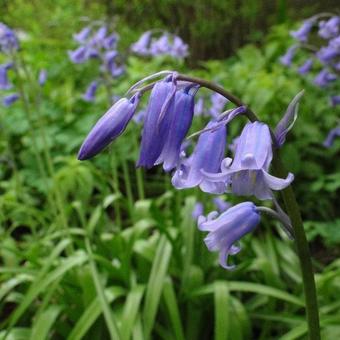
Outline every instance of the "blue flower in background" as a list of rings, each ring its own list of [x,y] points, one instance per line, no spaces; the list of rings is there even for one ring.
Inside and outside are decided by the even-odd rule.
[[[256,228],[260,221],[260,215],[255,205],[251,202],[245,202],[236,205],[226,210],[225,212],[218,216],[217,212],[210,213],[207,217],[201,216],[198,220],[198,226],[199,230],[209,232],[204,241],[209,251],[219,251],[220,255],[219,258],[219,262],[222,267],[226,269],[233,269],[235,265],[228,265],[228,256],[236,254],[240,251],[240,248],[234,244],[241,239],[246,234],[251,232]]]
[[[340,18],[339,16],[335,16],[326,21],[320,21],[319,24],[319,28],[318,35],[323,38],[325,39],[329,39],[334,37],[338,35],[339,33]]]
[[[280,63],[288,67],[291,66],[292,61],[296,53],[298,47],[296,45],[293,45],[287,50],[286,54],[280,57]]]
[[[10,106],[20,98],[19,94],[15,93],[11,94],[10,94],[4,97],[3,98],[3,105],[7,107]]]
[[[88,102],[93,102],[95,100],[95,96],[98,86],[98,82],[96,81],[92,81],[89,85],[84,95],[83,94],[83,99]]]
[[[307,19],[309,20],[305,20],[301,26],[297,31],[293,31],[291,32],[291,36],[295,38],[297,40],[301,42],[305,42],[308,40],[308,36],[311,30],[315,23],[315,20],[311,19]]]
[[[340,127],[338,126],[330,131],[327,137],[323,143],[323,145],[327,148],[328,148],[332,147],[335,138],[340,136]]]
[[[6,53],[10,53],[14,51],[19,49],[19,43],[16,35],[15,32],[6,25],[5,24],[0,22],[0,50]]]
[[[6,64],[0,65],[0,90],[7,90],[11,88],[12,88],[12,84],[9,82],[8,77],[8,71],[12,66],[11,62]]]

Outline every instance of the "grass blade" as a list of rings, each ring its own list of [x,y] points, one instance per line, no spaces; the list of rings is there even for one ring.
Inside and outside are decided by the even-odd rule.
[[[230,317],[230,300],[228,287],[226,282],[216,281],[214,284],[214,293],[215,315],[215,340],[225,340],[228,338]]]

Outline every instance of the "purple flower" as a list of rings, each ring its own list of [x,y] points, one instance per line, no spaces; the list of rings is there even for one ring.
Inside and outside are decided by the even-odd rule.
[[[182,39],[180,37],[176,36],[175,36],[173,40],[173,42],[170,53],[173,57],[181,59],[187,57],[189,53],[188,50],[188,45],[184,43]]]
[[[140,167],[150,168],[155,165],[155,163],[159,156],[165,144],[171,123],[171,117],[169,114],[173,109],[173,107],[176,89],[176,81],[174,75],[170,75],[162,81],[156,83],[151,92],[148,105],[143,129],[140,154],[137,166]]]
[[[175,188],[179,189],[190,188],[197,186],[199,186],[203,192],[222,194],[225,190],[225,185],[222,181],[218,182],[213,182],[206,178],[202,171],[203,170],[209,173],[216,173],[220,170],[220,165],[225,153],[226,143],[226,128],[223,124],[215,132],[208,131],[201,133],[196,146],[191,156],[182,160],[173,175],[172,182]],[[208,129],[216,125],[216,121],[210,121],[206,127]]]
[[[10,52],[19,48],[19,45],[18,40],[13,30],[11,29],[6,25],[0,22],[0,50],[1,50],[5,52]]]
[[[38,78],[38,82],[40,86],[42,86],[46,83],[47,77],[47,71],[45,70],[41,70],[39,73]]]
[[[315,84],[320,87],[325,87],[331,83],[331,82],[336,80],[337,78],[338,77],[334,74],[330,73],[327,69],[323,69],[323,70],[319,72],[319,73],[314,79],[314,84]]]
[[[91,31],[91,28],[87,26],[88,27],[84,27],[80,32],[73,35],[74,40],[78,42],[79,43],[85,43],[87,39],[88,38]]]
[[[78,64],[83,63],[88,60],[89,56],[88,54],[88,50],[85,46],[81,46],[76,49],[77,50],[72,51],[68,51],[68,54],[70,59],[73,63]]]
[[[9,83],[8,78],[8,73],[7,75],[8,69],[10,69],[12,65],[9,63],[10,64],[6,64],[0,65],[0,90],[7,90],[11,88],[13,86]]]
[[[95,96],[98,86],[98,82],[96,81],[92,81],[89,85],[84,95],[83,94],[83,99],[88,102],[93,102],[95,100]]]
[[[235,266],[228,265],[228,255],[232,255],[237,254],[240,250],[240,248],[234,244],[241,239],[246,234],[254,230],[260,222],[260,215],[255,205],[251,202],[245,202],[236,205],[230,208],[220,215],[216,212],[210,213],[206,218],[202,216],[198,219],[198,226],[199,230],[209,232],[204,241],[209,251],[219,251],[220,255],[219,258],[219,262],[222,267],[226,269],[233,269]]]
[[[281,64],[282,64],[288,67],[291,66],[292,61],[295,55],[297,48],[297,47],[298,46],[294,45],[290,47],[285,54],[286,55],[281,56],[279,60],[280,60]]]
[[[146,32],[142,34],[138,41],[131,45],[131,49],[134,53],[145,56],[149,55],[150,53],[149,47],[150,45],[152,33],[151,31],[146,31]]]
[[[212,200],[217,209],[220,213],[224,212],[231,207],[232,207],[232,204],[223,200],[222,198],[218,197],[214,197]]]
[[[325,39],[329,39],[335,37],[339,32],[340,17],[338,16],[333,16],[335,17],[331,17],[328,21],[320,21],[319,24],[319,30],[318,32],[319,36]]]
[[[199,116],[203,114],[204,108],[204,101],[202,97],[198,99],[195,105],[194,111],[194,115],[197,116]]]
[[[340,105],[340,95],[334,95],[336,96],[331,96],[330,99],[330,103],[332,107],[334,107],[338,105]]]
[[[314,24],[314,20],[305,20],[301,26],[297,31],[291,31],[291,33],[290,33],[292,37],[301,42],[305,42],[308,40],[308,36]]]
[[[7,95],[3,99],[3,105],[7,107],[10,106],[19,99],[20,96],[16,93],[15,93]]]
[[[227,158],[222,162],[221,167],[222,173],[214,174],[204,171],[205,176],[210,180],[219,182],[223,181],[230,187],[232,192],[237,195],[253,195],[260,199],[272,199],[272,195],[271,190],[281,190],[288,186],[295,178],[290,172],[286,179],[276,178],[268,173],[272,157],[272,143],[269,129],[266,124],[258,122],[248,123],[244,128],[238,141],[234,159]]]
[[[151,55],[155,56],[167,54],[171,52],[171,47],[169,43],[169,38],[167,34],[163,34],[159,39],[152,41],[150,48],[150,51]]]
[[[141,124],[144,120],[146,115],[146,111],[147,110],[143,109],[139,111],[132,117],[133,121],[137,124]]]
[[[204,211],[204,207],[202,203],[200,202],[196,202],[194,206],[194,208],[192,212],[192,216],[193,220],[197,221],[198,218],[202,215],[203,215]]]
[[[323,143],[323,144],[326,148],[330,148],[333,144],[335,138],[340,136],[340,127],[338,126],[330,131],[327,137]]]
[[[111,34],[103,40],[103,47],[107,50],[111,49],[116,48],[117,43],[118,39],[118,35],[115,33],[113,33]]]
[[[324,63],[328,63],[333,59],[339,55],[339,51],[336,50],[336,49],[329,45],[330,46],[322,47],[316,54],[320,61]]]
[[[334,38],[329,41],[329,46],[335,50],[339,55],[340,53],[340,34],[338,37]]]
[[[210,97],[211,102],[210,113],[212,117],[216,118],[223,110],[228,101],[226,98],[218,93],[214,92]]]
[[[140,98],[140,93],[138,93],[129,99],[123,98],[117,102],[100,118],[91,130],[80,148],[78,155],[78,160],[85,160],[93,157],[104,149],[109,144],[121,134],[122,134],[134,114]]]
[[[94,42],[97,44],[102,44],[107,33],[107,27],[105,26],[101,26],[103,27],[100,27],[94,35]]]
[[[311,59],[306,60],[304,64],[298,68],[298,72],[301,74],[305,74],[309,72],[311,69],[313,65],[313,59],[309,58]]]
[[[193,86],[188,86],[186,89],[177,91],[175,95],[175,101],[172,112],[167,113],[171,116],[171,120],[168,135],[163,149],[156,163],[157,164],[163,163],[163,167],[165,171],[169,171],[176,167],[180,157],[180,153],[181,145],[192,123],[194,108],[194,96],[198,90],[196,88],[193,94],[188,93]]]

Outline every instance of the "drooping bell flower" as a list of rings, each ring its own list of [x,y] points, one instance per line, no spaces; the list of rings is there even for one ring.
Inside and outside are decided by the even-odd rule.
[[[272,142],[269,129],[266,124],[259,122],[253,122],[246,125],[243,130],[237,144],[234,159],[228,158],[224,159],[221,165],[221,173],[214,174],[204,171],[204,175],[211,180],[219,182],[223,181],[228,185],[228,189],[237,195],[243,195],[248,196],[253,195],[260,199],[272,199],[272,195],[271,190],[281,190],[288,186],[295,178],[290,172],[286,179],[281,179],[273,176],[268,173],[272,157]]]
[[[98,86],[98,82],[96,81],[92,81],[89,85],[84,95],[83,94],[83,99],[88,102],[93,102],[95,100],[95,96]]]
[[[308,36],[315,22],[314,20],[308,19],[310,20],[305,20],[301,26],[297,31],[291,31],[290,33],[292,37],[301,42],[307,42],[308,38]]]
[[[150,48],[150,51],[151,55],[155,56],[169,54],[171,51],[171,47],[169,43],[169,39],[168,34],[163,34],[159,39],[152,41]]]
[[[166,142],[171,122],[171,115],[169,114],[173,109],[176,87],[176,82],[175,75],[171,74],[163,80],[156,83],[151,92],[147,108],[147,112],[144,123],[142,135],[141,147],[139,159],[137,163],[138,167],[150,168],[154,166]]]
[[[3,105],[7,107],[10,106],[20,98],[20,97],[17,93],[13,93],[8,95],[3,98]]]
[[[16,35],[15,32],[6,25],[0,22],[0,51],[2,51],[6,53],[19,49],[19,43]]]
[[[131,99],[123,98],[117,102],[101,117],[91,130],[80,148],[78,155],[78,160],[85,160],[93,157],[104,149],[108,145],[120,135],[123,133],[127,125],[131,119],[135,111],[140,99],[140,93],[136,93]]]
[[[192,213],[191,217],[192,215],[193,220],[197,221],[198,218],[202,215],[203,215],[204,211],[204,207],[202,203],[200,202],[196,202],[194,206],[194,208],[192,212]]]
[[[107,32],[107,27],[105,26],[103,26],[99,28],[94,35],[93,40],[94,38],[94,43],[100,46],[101,46],[106,36]]]
[[[298,68],[298,72],[303,75],[304,74],[308,73],[311,69],[313,65],[313,59],[309,58],[311,59],[306,60],[305,63]]]
[[[184,43],[184,42],[180,37],[176,36],[174,36],[173,42],[171,48],[170,55],[171,55],[175,58],[181,59],[187,57],[189,53],[188,50],[188,45]]]
[[[340,55],[340,51],[338,51],[334,48],[331,46],[325,46],[327,47],[322,47],[316,54],[316,55],[322,63],[326,64],[330,62],[338,56]]]
[[[204,111],[204,100],[201,96],[201,98],[199,98],[195,104],[194,110],[194,114],[195,116],[199,116],[203,115]]]
[[[226,210],[225,212],[218,216],[217,212],[210,213],[207,217],[201,216],[198,220],[198,229],[202,231],[207,231],[209,232],[204,241],[209,251],[219,251],[219,262],[222,267],[229,270],[234,268],[234,265],[228,265],[228,256],[237,254],[240,250],[240,246],[234,245],[245,235],[251,232],[256,228],[260,221],[260,215],[255,205],[251,202],[245,202],[236,205]]]
[[[337,76],[334,74],[329,72],[327,69],[322,69],[314,79],[314,84],[315,84],[320,87],[325,87],[337,79]]]
[[[77,50],[72,51],[68,51],[68,54],[70,59],[73,63],[78,64],[83,63],[88,60],[88,56],[89,58],[87,47],[83,46],[81,46],[76,49]]]
[[[87,38],[88,38],[91,31],[91,29],[88,25],[87,27],[84,27],[79,33],[73,34],[73,39],[77,42],[82,44],[86,42]]]
[[[228,202],[227,202],[220,197],[214,197],[212,200],[214,205],[216,206],[217,210],[221,213],[225,212],[225,211],[231,207],[232,207],[232,204]]]
[[[207,131],[200,134],[198,141],[191,156],[182,160],[176,170],[172,178],[172,184],[178,189],[193,188],[191,187],[199,186],[202,191],[210,193],[221,194],[225,191],[225,185],[223,181],[217,182],[218,181],[212,182],[203,174],[203,170],[209,173],[216,173],[219,171],[221,162],[224,156],[226,147],[226,129],[225,125],[223,125],[213,132]],[[216,122],[211,120],[206,127],[206,129],[216,126]]]
[[[297,50],[297,46],[295,45],[294,45],[290,47],[284,55],[279,58],[280,61],[283,65],[288,67],[292,65],[291,64]]]
[[[332,146],[336,137],[340,137],[340,128],[339,126],[331,130],[327,136],[327,137],[323,143],[323,145],[327,148],[333,147]]]
[[[12,65],[10,64],[2,64],[4,65],[0,65],[0,90],[7,90],[11,88],[12,86],[9,81],[8,78],[8,73],[7,73],[9,69],[10,69]]]
[[[152,32],[153,31],[145,31],[147,32],[143,33],[139,40],[131,45],[131,49],[134,53],[145,56],[149,55],[150,51],[149,48],[151,40]]]
[[[328,19],[330,20],[324,21],[320,21],[319,24],[319,28],[318,35],[323,38],[326,39],[330,39],[338,35],[339,34],[340,24],[340,18],[339,16],[335,16]]]
[[[195,93],[189,93],[193,86],[191,85],[184,89],[176,92],[174,100],[173,110],[167,114],[172,116],[166,142],[162,151],[156,163],[157,164],[163,163],[163,167],[165,171],[169,171],[176,167],[180,157],[180,151],[182,143],[192,123],[194,108],[194,97],[197,91],[197,88],[193,89]]]
[[[104,37],[103,43],[103,47],[107,50],[113,49],[116,48],[117,43],[118,39],[118,35],[115,33],[113,33],[111,34],[105,38]]]
[[[331,96],[330,99],[330,104],[333,108],[334,107],[338,105],[340,105],[340,95],[334,95],[336,96]]]
[[[218,93],[214,92],[210,97],[211,103],[210,111],[211,116],[215,118],[222,113],[223,110],[228,101],[226,98]]]

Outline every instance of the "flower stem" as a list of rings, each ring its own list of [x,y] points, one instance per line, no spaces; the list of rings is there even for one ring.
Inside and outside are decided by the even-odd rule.
[[[309,339],[312,340],[320,340],[320,333],[319,316],[316,289],[312,264],[308,243],[304,229],[298,203],[297,203],[293,189],[290,184],[288,187],[281,191],[282,198],[284,202],[288,216],[289,216],[294,230],[295,241],[297,253],[299,258],[302,275],[305,298],[306,316],[308,325]],[[236,105],[240,106],[245,105],[241,100],[221,87],[209,81],[202,79],[185,75],[179,74],[177,79],[195,83],[212,90],[220,94]],[[272,163],[274,175],[280,177],[286,177],[287,173],[281,161],[278,149],[275,149],[273,161]],[[259,119],[251,109],[247,108],[245,114],[250,121],[258,121]]]

